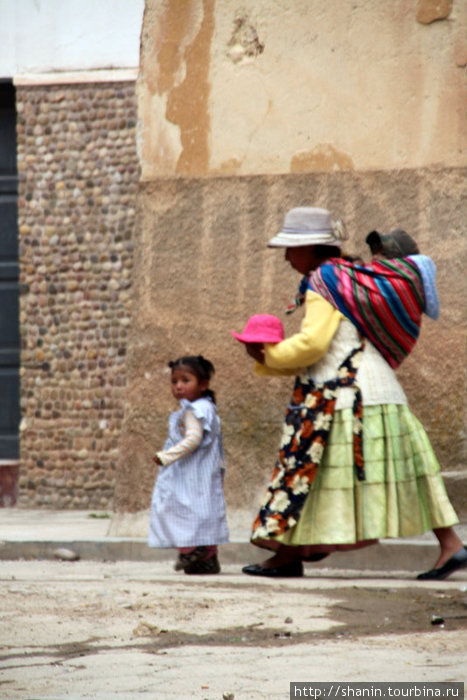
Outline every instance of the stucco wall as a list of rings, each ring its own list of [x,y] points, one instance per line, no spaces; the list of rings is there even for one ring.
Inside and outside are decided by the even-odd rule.
[[[368,257],[363,241],[369,230],[404,226],[436,261],[443,313],[439,322],[425,321],[418,346],[399,372],[415,412],[425,424],[444,467],[458,474],[466,469],[466,354],[467,290],[465,282],[467,191],[465,114],[467,93],[465,32],[467,7],[461,0],[438,2],[408,0],[345,3],[339,0],[278,2],[195,0],[146,0],[138,87],[139,151],[142,174],[139,201],[140,218],[135,253],[134,314],[128,349],[128,384],[114,502],[118,512],[146,510],[156,471],[150,457],[165,438],[168,413],[173,410],[167,361],[182,353],[204,353],[214,362],[217,370],[214,386],[218,393],[228,461],[226,492],[230,513],[252,511],[275,459],[283,411],[290,391],[290,379],[255,379],[248,359],[228,331],[241,328],[250,313],[272,312],[283,316],[288,333],[300,326],[300,312],[287,320],[281,313],[294,293],[298,278],[283,261],[283,253],[264,248],[289,207],[303,204],[324,206],[345,220],[351,235],[349,250]]]
[[[279,228],[286,208],[299,204],[327,205],[337,215],[344,215],[351,235],[348,249],[369,258],[363,238],[374,227],[406,226],[418,240],[423,251],[429,247],[438,264],[439,289],[443,313],[437,323],[425,318],[420,340],[399,373],[413,404],[413,409],[426,426],[445,468],[463,469],[466,457],[465,420],[465,356],[467,325],[467,283],[458,249],[464,244],[464,221],[467,197],[466,170],[289,175],[199,179],[170,179],[145,184],[140,193],[141,227],[135,250],[134,314],[129,342],[128,383],[115,496],[117,510],[137,511],[148,507],[155,474],[151,456],[165,439],[168,413],[176,407],[170,392],[168,361],[182,354],[205,354],[214,364],[217,371],[213,385],[218,394],[219,411],[223,421],[228,467],[226,490],[230,510],[252,508],[275,459],[283,413],[291,391],[292,379],[255,378],[251,362],[229,331],[241,329],[250,313],[274,313],[282,317],[288,333],[300,327],[301,311],[287,318],[283,312],[296,290],[300,277],[284,262],[283,251],[266,249],[267,240]]]
[[[244,174],[429,167],[465,165],[467,156],[466,102],[467,28],[467,4],[462,0],[435,2],[431,0],[374,0],[370,2],[343,2],[339,0],[295,0],[291,2],[191,0],[183,3],[172,0],[146,0],[139,92],[142,174],[147,179],[167,175]]]

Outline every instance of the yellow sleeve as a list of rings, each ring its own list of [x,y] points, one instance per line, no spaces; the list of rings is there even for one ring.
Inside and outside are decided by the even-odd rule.
[[[322,297],[314,292],[309,291],[306,296],[305,305],[305,316],[299,332],[279,343],[265,345],[265,367],[257,364],[256,368],[257,374],[294,374],[298,368],[304,368],[313,364],[319,360],[325,355],[336,332],[343,315]],[[266,371],[260,371],[261,366]],[[277,370],[272,372],[267,370]]]
[[[275,369],[269,367],[265,364],[260,364],[259,362],[255,362],[254,371],[259,376],[295,376],[297,373],[297,368],[293,368]]]

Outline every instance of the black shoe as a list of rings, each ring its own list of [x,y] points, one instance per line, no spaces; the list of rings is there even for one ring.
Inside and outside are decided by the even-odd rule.
[[[467,547],[461,547],[442,567],[429,570],[417,576],[417,580],[440,580],[444,579],[457,570],[467,566]]]
[[[248,575],[270,577],[299,577],[303,576],[303,566],[301,560],[297,560],[289,564],[275,567],[263,567],[259,564],[248,565],[242,568],[242,572]]]

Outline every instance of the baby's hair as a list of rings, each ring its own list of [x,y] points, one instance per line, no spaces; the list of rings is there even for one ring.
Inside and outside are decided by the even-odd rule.
[[[201,355],[196,356],[183,356],[167,364],[173,370],[177,368],[186,367],[197,377],[199,381],[210,381],[211,378],[215,371],[213,364]],[[214,391],[208,388],[203,395],[209,397],[216,404],[215,394]]]

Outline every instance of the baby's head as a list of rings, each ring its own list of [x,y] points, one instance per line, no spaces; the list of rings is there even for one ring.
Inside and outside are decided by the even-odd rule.
[[[184,356],[180,357],[174,361],[170,361],[172,390],[173,396],[179,400],[184,398],[190,401],[193,401],[203,396],[209,396],[215,403],[215,394],[209,387],[209,383],[215,371],[213,364],[201,355],[196,356]]]
[[[369,233],[366,238],[366,242],[369,247],[374,258],[396,258],[419,254],[419,250],[416,242],[408,233],[401,229],[396,229],[386,234],[382,234],[375,230]]]

